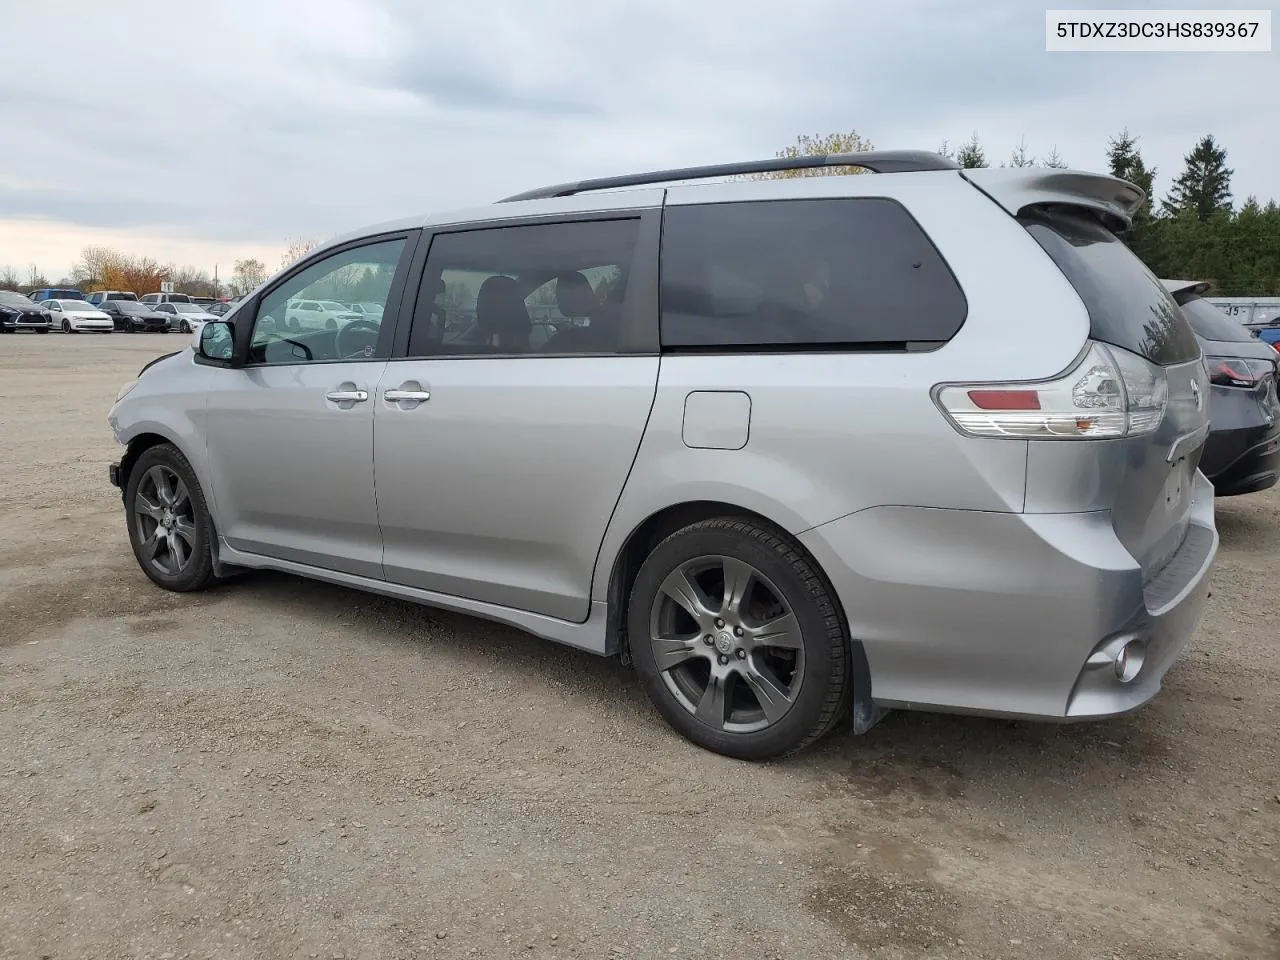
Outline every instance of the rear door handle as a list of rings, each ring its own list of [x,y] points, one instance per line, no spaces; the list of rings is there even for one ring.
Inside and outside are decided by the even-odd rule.
[[[326,394],[326,399],[335,403],[348,402],[364,402],[368,400],[368,392],[364,390],[354,389],[332,391]]]
[[[421,402],[429,400],[431,396],[430,392],[426,390],[398,389],[389,389],[384,392],[385,399],[389,402],[399,402],[404,401],[417,402]]]

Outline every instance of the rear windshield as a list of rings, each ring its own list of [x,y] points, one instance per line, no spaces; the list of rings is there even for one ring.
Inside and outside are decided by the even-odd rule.
[[[1109,229],[1087,215],[1058,211],[1038,211],[1018,219],[1063,272],[1085,304],[1090,317],[1092,338],[1137,353],[1158,364],[1170,365],[1198,359],[1201,351],[1193,330],[1170,294],[1144,264]]]
[[[1184,303],[1181,308],[1196,333],[1205,340],[1222,341],[1248,341],[1254,339],[1253,335],[1241,324],[1233,320],[1204,299],[1197,298]]]
[[[137,301],[136,294],[120,292],[118,293],[108,293],[105,298],[106,300],[115,301],[126,301],[133,302]]]

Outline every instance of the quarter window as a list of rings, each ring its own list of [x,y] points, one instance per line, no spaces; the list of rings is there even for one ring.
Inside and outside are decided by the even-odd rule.
[[[666,208],[663,227],[661,340],[664,348],[767,347],[794,349],[842,345],[899,348],[910,342],[948,341],[965,322],[966,301],[953,275],[923,230],[899,203],[882,197],[835,200],[796,200],[677,206]]]
[[[612,353],[620,349],[625,298],[639,233],[639,218],[488,228],[438,235],[433,239],[418,297],[408,351],[410,357],[474,355]]]
[[[271,364],[370,359],[377,356],[382,316],[361,316],[344,310],[325,311],[314,301],[319,299],[371,301],[385,307],[405,243],[404,239],[398,238],[340,251],[303,268],[267,293],[259,305],[250,342],[250,363]]]

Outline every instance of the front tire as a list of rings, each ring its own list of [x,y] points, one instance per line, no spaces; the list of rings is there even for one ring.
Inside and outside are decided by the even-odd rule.
[[[213,526],[204,495],[193,470],[184,455],[171,444],[160,444],[146,450],[132,467],[126,488],[125,503],[130,542],[136,559],[145,574],[160,587],[177,592],[201,591],[214,582],[212,551]]]
[[[188,335],[192,332],[189,324],[186,320],[182,320],[179,329],[180,333]]]
[[[61,329],[64,334],[69,334],[73,332],[73,329],[69,320],[64,318],[62,322]]]
[[[740,759],[762,761],[797,752],[826,734],[847,706],[852,684],[849,639],[831,588],[819,569],[778,531],[742,519],[720,518],[698,522],[677,531],[658,544],[641,566],[630,595],[627,624],[632,658],[649,698],[668,722],[688,739],[711,751]]]

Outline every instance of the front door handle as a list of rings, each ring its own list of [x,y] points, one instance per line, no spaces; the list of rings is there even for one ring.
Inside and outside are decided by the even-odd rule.
[[[384,392],[385,399],[389,402],[399,402],[403,401],[420,402],[429,400],[431,396],[430,392],[425,390],[399,389],[389,389]]]
[[[357,389],[341,389],[330,392],[326,394],[326,399],[335,403],[350,402],[364,402],[368,400],[368,391]]]

